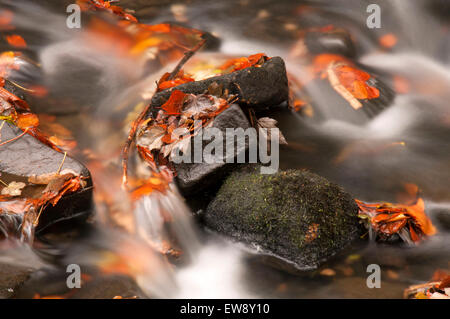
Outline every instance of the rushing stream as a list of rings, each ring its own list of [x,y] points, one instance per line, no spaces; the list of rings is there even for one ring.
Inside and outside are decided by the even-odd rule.
[[[73,263],[102,268],[105,253],[112,252],[121,258],[126,275],[131,275],[147,296],[163,298],[221,298],[264,297],[319,298],[401,298],[404,289],[410,285],[428,281],[437,268],[450,268],[450,194],[449,190],[450,172],[449,124],[450,71],[449,22],[427,1],[332,1],[272,1],[266,0],[204,1],[172,4],[168,1],[121,1],[121,6],[133,9],[142,23],[153,24],[174,20],[218,36],[222,41],[219,52],[197,54],[194,59],[225,56],[246,56],[260,52],[284,58],[289,73],[301,78],[305,71],[292,49],[296,41],[295,29],[316,22],[338,25],[348,29],[357,40],[362,63],[382,76],[394,74],[408,79],[411,87],[407,93],[397,96],[390,106],[372,119],[330,106],[320,91],[310,93],[323,117],[320,122],[286,111],[272,114],[291,146],[281,149],[280,168],[306,168],[335,182],[362,201],[395,201],[405,183],[418,185],[429,216],[440,232],[416,247],[363,243],[349,248],[317,271],[303,273],[278,270],[272,266],[280,263],[276,258],[258,253],[258,247],[243,247],[202,228],[174,186],[165,194],[155,193],[141,198],[130,215],[131,205],[112,172],[98,169],[88,154],[102,154],[95,159],[103,163],[117,161],[127,132],[122,126],[123,120],[140,101],[143,92],[154,86],[154,82],[173,65],[150,70],[142,64],[142,57],[123,57],[112,48],[110,55],[100,54],[96,46],[91,46],[89,31],[75,31],[65,28],[65,7],[50,0],[46,8],[36,7],[29,2],[12,4],[19,18],[19,27],[36,35],[36,42],[28,46],[42,66],[39,72],[31,64],[24,67],[15,79],[45,84],[58,94],[51,105],[62,105],[64,96],[74,97],[81,108],[57,114],[57,120],[73,131],[78,150],[73,156],[86,165],[93,175],[94,185],[104,193],[114,194],[110,207],[96,206],[96,224],[73,238],[43,235],[40,249],[31,250],[28,246],[4,253],[0,261],[40,268],[40,274],[17,293],[17,297],[63,294],[59,289],[45,291],[40,288],[60,279],[64,284],[62,264]],[[183,262],[175,266],[159,256],[148,243],[162,244],[169,236],[183,253]],[[367,5],[373,2],[381,3],[383,28],[378,30],[366,28]],[[382,289],[368,289],[366,285],[368,264],[379,264],[382,269]],[[393,32],[400,41],[393,50],[381,52],[376,47],[378,36]],[[118,220],[120,225],[136,234],[132,236],[113,225]],[[334,276],[321,275],[322,269],[334,269]],[[163,217],[173,220],[170,229],[165,228]],[[38,107],[49,102],[44,99],[30,104]],[[445,1],[433,1],[438,7]],[[306,3],[313,9],[304,10]]]

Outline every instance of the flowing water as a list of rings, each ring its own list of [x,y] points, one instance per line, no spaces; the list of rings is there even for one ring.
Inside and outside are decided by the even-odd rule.
[[[321,268],[331,268],[337,273],[333,276],[321,276],[318,271],[293,274],[273,267],[278,261],[253,249],[248,249],[204,230],[196,222],[174,185],[166,194],[154,193],[140,199],[134,210],[116,177],[121,171],[98,170],[94,162],[81,152],[74,154],[92,171],[96,192],[114,194],[108,207],[96,205],[96,225],[85,237],[56,244],[51,239],[35,251],[18,243],[9,243],[22,248],[2,254],[0,261],[31,266],[49,273],[37,281],[41,286],[52,279],[59,266],[73,262],[100,269],[105,273],[116,271],[133,277],[147,296],[165,298],[291,297],[298,298],[367,297],[400,297],[407,286],[429,280],[436,268],[450,268],[449,200],[450,162],[449,136],[450,114],[448,103],[450,88],[448,33],[449,22],[431,10],[428,1],[383,1],[383,29],[370,31],[366,26],[366,6],[373,1],[334,1],[332,5],[322,1],[243,1],[193,1],[186,5],[158,4],[158,1],[122,1],[123,7],[131,7],[143,23],[153,24],[173,20],[213,33],[222,39],[221,51],[213,54],[244,56],[259,52],[285,58],[289,73],[299,77],[305,72],[301,63],[292,54],[291,49],[296,40],[295,30],[301,26],[325,22],[347,28],[357,40],[361,57],[359,61],[382,76],[392,74],[409,79],[409,93],[397,96],[391,105],[373,119],[355,116],[346,110],[333,111],[323,98],[322,92],[313,92],[313,97],[324,118],[320,123],[285,111],[273,114],[292,147],[281,149],[281,168],[307,168],[341,185],[357,198],[367,201],[396,201],[405,183],[417,184],[422,192],[428,214],[440,231],[437,235],[417,247],[410,248],[370,244],[362,244],[348,249]],[[141,56],[125,57],[112,45],[107,53],[94,44],[103,41],[88,30],[75,31],[65,28],[65,18],[60,5],[50,3],[49,8],[36,7],[29,2],[12,5],[18,16],[19,28],[35,34],[37,40],[28,47],[42,65],[39,72],[31,64],[24,67],[15,79],[45,84],[55,92],[54,101],[40,100],[30,104],[38,110],[40,106],[55,107],[52,112],[74,132],[79,148],[98,155],[96,161],[118,163],[120,149],[126,137],[126,130],[122,129],[123,120],[141,100],[141,96],[171,65],[159,69],[146,67]],[[169,237],[183,253],[182,263],[174,266],[156,252]],[[401,43],[391,52],[380,52],[376,47],[377,37],[388,32],[394,32]],[[368,289],[366,266],[375,263],[382,267],[382,289]],[[76,108],[68,110],[61,108],[65,96],[77,101]],[[26,286],[17,296],[28,296],[35,286]],[[350,154],[342,163],[336,160],[344,151]],[[109,253],[113,255],[117,263],[104,262]],[[173,220],[168,230],[163,218]],[[115,223],[130,231],[118,230]],[[304,10],[306,4],[314,9]],[[200,53],[195,58],[201,59],[204,54]]]

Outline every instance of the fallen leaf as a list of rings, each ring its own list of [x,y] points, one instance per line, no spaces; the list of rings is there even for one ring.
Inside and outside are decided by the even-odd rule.
[[[393,48],[397,43],[398,41],[397,37],[393,34],[392,33],[388,33],[379,38],[379,44],[383,47],[389,49]]]
[[[170,98],[160,107],[169,115],[175,115],[180,114],[186,95],[184,92],[178,90],[174,90],[171,95]]]
[[[263,130],[259,130],[259,132],[263,134],[263,136],[267,141],[268,143],[271,138],[271,130],[274,129],[278,130],[279,136],[279,143],[283,145],[287,145],[288,144],[284,136],[281,131],[276,125],[277,121],[271,118],[267,117],[262,117],[264,118],[259,118],[257,121],[257,125],[258,129],[261,128],[267,129],[267,131]]]
[[[16,196],[20,196],[22,192],[22,190],[26,185],[25,183],[21,182],[17,182],[13,181],[8,184],[8,187],[4,187],[1,192],[1,195]]]
[[[26,48],[27,46],[27,45],[23,37],[19,35],[15,34],[11,35],[8,35],[5,37],[7,42],[12,46],[18,48]]]
[[[320,272],[321,275],[325,276],[329,276],[329,277],[337,275],[336,274],[336,273],[333,269],[327,268],[326,268],[321,271]]]
[[[431,236],[436,234],[436,230],[430,219],[428,217],[425,212],[424,200],[420,197],[414,205],[408,205],[384,203],[378,204],[367,204],[357,200],[356,201],[360,209],[360,218],[369,218],[371,227],[382,237],[388,237],[394,234],[399,234],[403,238],[401,235],[406,230],[413,242],[418,242],[427,236]]]

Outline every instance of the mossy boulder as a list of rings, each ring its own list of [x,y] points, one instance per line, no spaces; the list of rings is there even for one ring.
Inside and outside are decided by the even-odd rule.
[[[204,221],[207,227],[244,243],[259,246],[269,253],[273,254],[294,264],[296,268],[304,270],[313,269],[337,253],[362,234],[363,229],[357,216],[358,208],[352,196],[336,185],[324,178],[310,172],[301,170],[292,170],[280,171],[273,175],[264,175],[260,173],[260,166],[244,166],[239,170],[232,173],[226,180],[206,210]]]

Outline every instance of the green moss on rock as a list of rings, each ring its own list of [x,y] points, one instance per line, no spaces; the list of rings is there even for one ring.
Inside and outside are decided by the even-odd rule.
[[[324,261],[335,254],[360,235],[362,229],[357,216],[358,208],[352,197],[338,186],[319,176],[308,171],[296,170],[281,171],[273,175],[266,175],[260,174],[259,165],[244,167],[230,175],[223,184],[216,197],[209,205],[204,218],[207,226],[216,231],[246,243],[259,245],[273,253],[294,263],[298,268],[305,269],[316,268]]]

